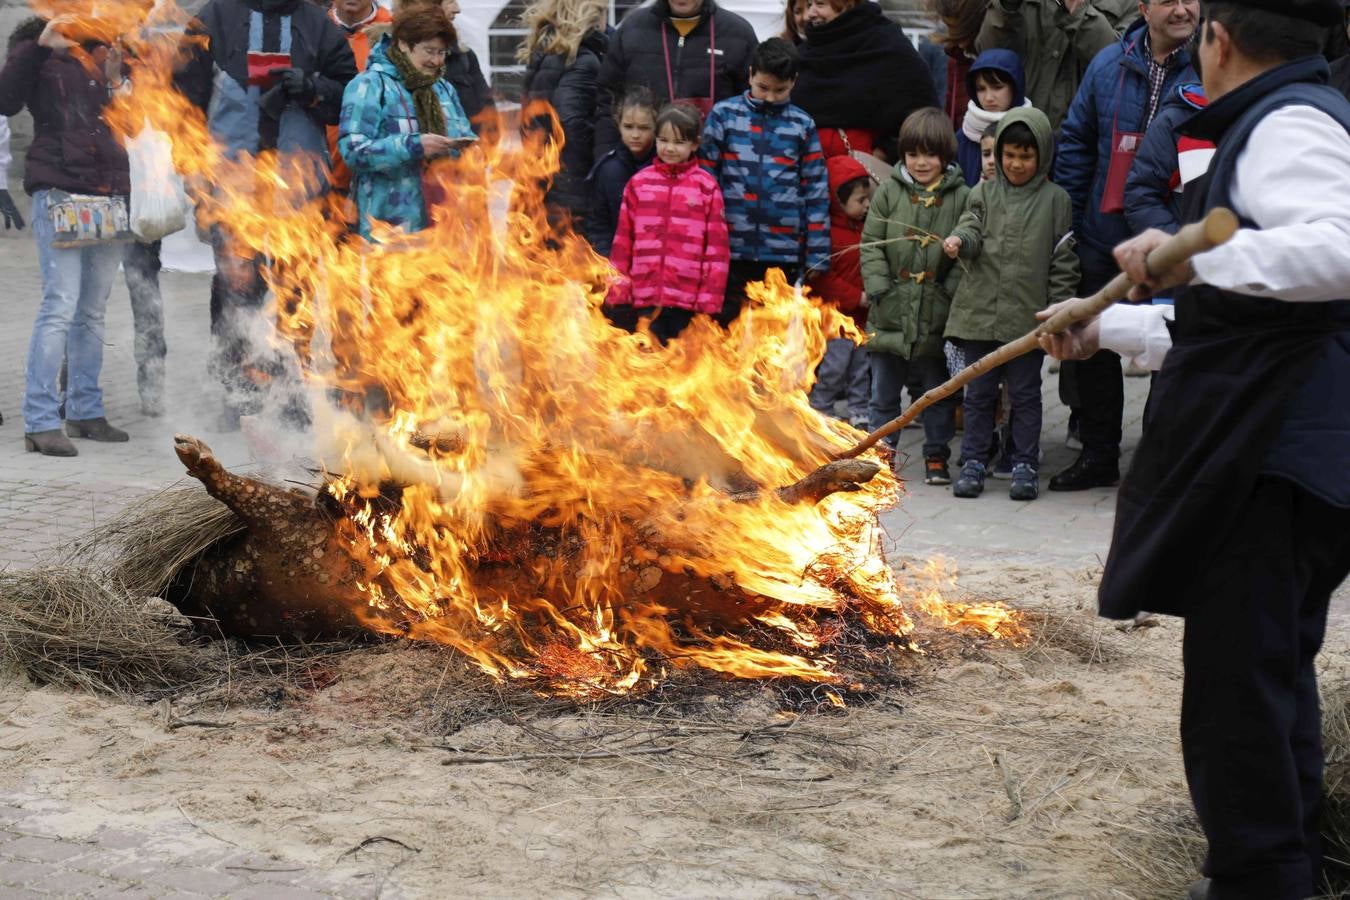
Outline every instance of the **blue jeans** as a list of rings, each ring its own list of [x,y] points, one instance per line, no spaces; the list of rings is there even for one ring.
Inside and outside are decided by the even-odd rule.
[[[828,415],[834,415],[835,401],[845,398],[850,421],[868,420],[871,389],[870,365],[867,352],[846,337],[828,340],[824,355],[816,371],[816,381],[809,395],[809,401],[813,409]]]
[[[909,380],[911,369],[915,370],[925,392],[948,380],[946,359],[942,356],[924,357],[912,360],[890,353],[869,353],[872,376],[872,392],[869,410],[870,420],[869,427],[873,432],[900,415],[902,404],[901,392]],[[939,457],[945,460],[950,457],[950,443],[955,435],[955,420],[956,398],[948,396],[920,414],[925,436],[923,451],[925,458]],[[899,432],[884,439],[892,449],[898,444]]]
[[[65,399],[68,419],[83,420],[105,417],[102,393],[98,383],[103,360],[104,332],[106,305],[124,248],[121,244],[108,242],[80,248],[59,249],[52,246],[54,231],[47,213],[47,190],[38,190],[32,200],[32,230],[36,239],[43,286],[42,301],[32,332],[26,367],[26,386],[22,412],[26,432],[33,433],[61,428],[59,376],[64,358],[68,363],[68,390]]]

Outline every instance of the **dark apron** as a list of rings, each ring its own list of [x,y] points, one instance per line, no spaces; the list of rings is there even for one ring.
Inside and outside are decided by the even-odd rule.
[[[1119,495],[1113,537],[1099,592],[1099,613],[1110,618],[1130,618],[1142,610],[1184,616],[1199,575],[1211,566],[1240,509],[1249,500],[1266,459],[1278,439],[1293,395],[1313,373],[1337,325],[1332,303],[1284,303],[1194,285],[1178,294],[1172,346],[1153,387],[1149,421]],[[1310,58],[1276,68],[1212,103],[1183,126],[1185,133],[1217,141],[1218,148],[1209,173],[1187,191],[1186,221],[1198,221],[1210,208],[1229,204],[1237,158],[1259,121],[1280,105],[1305,104],[1326,110],[1350,129],[1350,106],[1316,82],[1325,80],[1326,62]]]
[[[1328,330],[1317,326],[1271,329],[1266,326],[1180,338],[1169,352],[1152,388],[1151,417],[1119,494],[1112,543],[1099,592],[1099,613],[1110,618],[1130,618],[1142,610],[1184,616],[1194,582],[1228,534],[1228,525],[1252,494],[1264,459],[1280,433],[1290,398],[1316,366]],[[1178,298],[1178,315],[1187,300]]]

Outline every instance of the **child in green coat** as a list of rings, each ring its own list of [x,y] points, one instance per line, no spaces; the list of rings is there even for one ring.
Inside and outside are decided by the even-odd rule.
[[[901,392],[913,371],[926,391],[947,380],[942,338],[960,269],[942,253],[942,237],[950,232],[963,212],[970,190],[959,167],[955,166],[956,142],[948,118],[937,108],[925,108],[911,114],[904,122],[898,139],[902,161],[874,196],[863,228],[860,255],[864,286],[870,306],[866,329],[873,386],[869,412],[871,429],[875,430],[901,414]],[[955,436],[955,398],[948,398],[923,412],[925,480],[928,484],[949,484],[950,440]],[[899,435],[886,439],[894,449]]]
[[[1038,310],[1075,295],[1080,274],[1072,234],[1072,207],[1067,192],[1047,180],[1053,156],[1053,136],[1048,118],[1037,109],[1018,109],[1007,114],[998,126],[996,150],[998,176],[975,186],[967,210],[942,247],[950,258],[967,260],[969,267],[953,299],[945,336],[960,345],[968,363],[1036,328]],[[1010,498],[1030,501],[1038,495],[1039,438],[1042,424],[1041,389],[1042,352],[1034,351],[983,374],[966,388],[961,473],[952,489],[956,497],[977,497],[983,491],[1000,380],[1006,380],[1010,400],[1014,450]]]

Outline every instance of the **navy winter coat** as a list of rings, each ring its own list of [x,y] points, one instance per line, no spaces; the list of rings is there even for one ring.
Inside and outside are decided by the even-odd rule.
[[[624,144],[621,143],[598,160],[587,178],[590,205],[584,221],[586,237],[596,252],[606,257],[610,255],[618,222],[624,189],[634,174],[652,162],[654,155],[651,151],[641,160],[636,159]]]
[[[583,38],[575,59],[570,63],[560,54],[536,54],[530,59],[525,76],[524,91],[526,102],[543,101],[551,105],[558,117],[564,140],[557,172],[546,198],[549,202],[565,208],[579,216],[585,215],[587,203],[585,180],[591,167],[595,128],[593,114],[596,100],[597,80],[608,41],[603,31],[593,30]],[[525,132],[549,128],[547,117],[537,115],[522,123]]]
[[[1100,211],[1111,160],[1113,125],[1123,132],[1145,132],[1149,89],[1145,43],[1146,23],[1141,19],[1124,34],[1119,43],[1101,51],[1088,67],[1062,127],[1052,179],[1069,193],[1073,204],[1074,230],[1081,248],[1109,257],[1115,246],[1132,235],[1131,229],[1123,213],[1106,214]],[[1179,57],[1180,65],[1169,72],[1163,90],[1164,98],[1180,83],[1198,81],[1186,51]]]
[[[1025,76],[1021,60],[1014,51],[1005,49],[992,49],[980,53],[971,66],[965,80],[971,103],[977,105],[975,75],[980,71],[997,70],[1012,79],[1014,87],[1013,101],[1010,109],[1017,109],[1025,103]],[[957,146],[957,162],[964,174],[968,185],[973,186],[980,182],[981,162],[980,140],[967,134],[964,129],[965,121],[963,112],[962,126],[956,130]]]
[[[1204,108],[1203,86],[1197,83],[1182,83],[1166,97],[1148,130],[1132,167],[1125,191],[1125,215],[1132,232],[1136,234],[1151,228],[1157,228],[1174,234],[1179,230],[1182,216],[1181,195],[1174,192],[1178,168],[1179,127],[1197,111]]]

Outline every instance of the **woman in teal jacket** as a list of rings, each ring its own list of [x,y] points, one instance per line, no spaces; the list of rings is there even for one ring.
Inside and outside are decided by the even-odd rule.
[[[365,71],[350,82],[343,96],[337,148],[353,173],[353,195],[357,206],[360,234],[369,239],[373,219],[413,232],[426,228],[430,221],[423,189],[423,174],[427,164],[438,157],[458,156],[460,147],[476,138],[453,87],[443,77],[446,51],[456,42],[453,28],[439,6],[414,6],[396,16],[392,30],[371,51]]]

